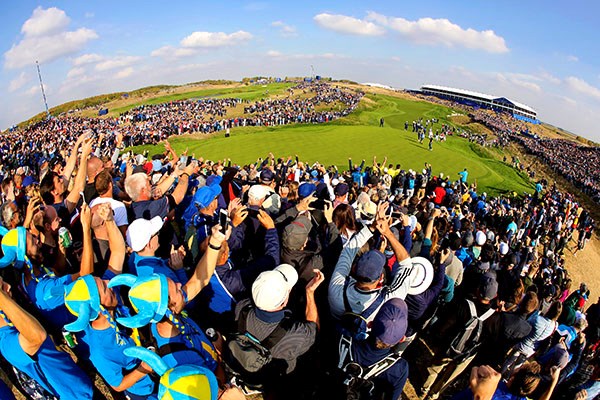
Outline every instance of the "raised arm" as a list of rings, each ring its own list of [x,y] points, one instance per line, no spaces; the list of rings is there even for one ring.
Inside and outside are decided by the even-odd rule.
[[[87,157],[91,154],[93,142],[92,139],[87,139],[82,146],[82,151],[80,159],[80,163],[73,188],[67,197],[65,202],[69,212],[73,212],[76,206],[79,201],[81,196],[81,192],[84,190],[87,177]]]
[[[187,191],[188,187],[189,179],[190,175],[198,172],[199,167],[194,165],[195,164],[190,164],[184,169],[182,174],[179,176],[179,180],[177,185],[172,194],[172,196],[176,204],[181,203]]]
[[[99,207],[98,212],[99,216],[104,220],[108,237],[110,256],[108,263],[108,269],[117,274],[121,274],[123,270],[123,266],[126,253],[126,248],[124,239],[119,227],[115,224],[113,211],[109,204],[110,203],[104,203]]]
[[[19,342],[24,352],[31,356],[34,356],[47,338],[47,333],[40,323],[31,315],[23,309],[12,299],[8,293],[11,286],[4,282],[0,278],[0,309],[12,323],[19,332]]]
[[[190,301],[197,296],[204,287],[208,285],[209,281],[215,270],[217,261],[219,256],[219,251],[223,242],[226,241],[231,232],[231,227],[229,227],[226,234],[223,234],[220,230],[220,225],[216,224],[212,229],[212,233],[208,240],[210,241],[206,251],[198,263],[193,274],[183,288],[188,297],[188,301]]]
[[[70,181],[72,174],[77,162],[78,150],[84,140],[88,137],[89,133],[86,131],[79,136],[74,146],[65,166],[63,170],[63,179],[65,179],[68,187],[68,182]]]
[[[382,218],[377,221],[377,228],[383,236],[387,239],[390,246],[393,250],[399,263],[411,257],[402,244],[397,240],[395,236],[390,229],[389,222],[387,218]]]
[[[314,292],[318,287],[324,280],[324,276],[322,272],[318,269],[314,269],[313,271],[315,275],[308,283],[306,287],[306,301],[305,316],[307,321],[313,322],[317,325],[317,329],[321,328],[320,327],[320,321],[317,307],[314,296]]]
[[[88,205],[84,203],[81,208],[80,219],[83,229],[83,249],[81,259],[80,271],[72,275],[72,281],[76,280],[80,276],[84,276],[93,273],[94,265],[94,257],[91,226],[92,214]]]

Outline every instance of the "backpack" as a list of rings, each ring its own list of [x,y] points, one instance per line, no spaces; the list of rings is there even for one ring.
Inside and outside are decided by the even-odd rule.
[[[375,387],[372,379],[378,376],[393,366],[401,357],[401,353],[393,351],[384,358],[368,366],[362,366],[353,360],[352,353],[352,337],[342,335],[339,344],[339,356],[338,369],[341,373],[342,389],[343,398],[348,400],[373,399]]]
[[[383,288],[381,292],[373,302],[361,314],[352,312],[352,310],[347,297],[347,290],[349,287],[350,281],[349,277],[347,277],[344,285],[343,294],[344,305],[345,311],[340,319],[340,328],[342,336],[347,336],[357,340],[363,340],[367,338],[369,329],[367,320],[383,303],[385,299],[386,287]]]
[[[481,343],[481,335],[484,321],[490,317],[495,311],[494,309],[490,309],[480,316],[477,315],[477,311],[474,303],[470,300],[466,298],[470,313],[470,317],[465,325],[454,338],[451,342],[446,354],[446,356],[454,360],[463,359],[475,353]]]
[[[239,333],[231,334],[224,349],[223,356],[226,365],[231,374],[243,377],[246,376],[256,376],[268,368],[265,368],[274,362],[271,351],[286,335],[290,321],[289,315],[287,313],[275,328],[265,339],[261,341],[248,332],[246,327],[248,315],[253,307],[253,304],[247,304],[241,311],[238,325]]]

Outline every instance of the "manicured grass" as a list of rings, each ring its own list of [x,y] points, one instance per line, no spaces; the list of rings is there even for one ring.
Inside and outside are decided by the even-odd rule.
[[[213,160],[231,159],[233,163],[244,164],[254,162],[259,157],[266,157],[271,150],[277,158],[297,155],[303,160],[337,166],[340,170],[347,169],[349,156],[357,164],[364,158],[370,166],[374,155],[380,163],[387,155],[389,164],[401,164],[404,169],[422,170],[424,162],[432,163],[434,175],[441,172],[457,180],[457,173],[466,167],[469,172],[469,181],[477,180],[480,189],[492,194],[503,193],[507,191],[532,191],[532,184],[526,177],[500,161],[501,150],[484,148],[462,138],[451,137],[444,143],[433,142],[433,151],[428,151],[427,140],[422,144],[418,143],[415,133],[404,130],[404,122],[419,119],[438,118],[440,122],[436,127],[448,121],[447,116],[454,111],[448,108],[420,101],[412,101],[384,95],[368,95],[354,113],[347,117],[328,124],[294,125],[275,127],[249,127],[231,129],[231,138],[225,138],[222,132],[206,139],[188,135],[170,138],[171,145],[180,153],[189,147],[189,154]],[[163,146],[139,146],[136,151],[148,149],[152,155],[163,151]],[[385,128],[378,128],[380,117],[385,118]]]

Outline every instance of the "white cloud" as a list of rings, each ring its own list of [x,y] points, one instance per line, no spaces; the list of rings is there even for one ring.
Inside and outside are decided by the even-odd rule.
[[[453,23],[447,19],[435,19],[427,17],[412,21],[398,17],[389,17],[370,11],[367,15],[366,20],[371,21],[391,29],[397,32],[402,36],[415,43],[429,45],[441,45],[452,48],[457,47],[462,47],[475,50],[482,50],[491,53],[505,53],[509,51],[504,39],[496,34],[493,30],[486,30],[480,31],[470,28],[465,29],[458,25]]]
[[[29,96],[41,95],[41,90],[39,85],[34,85],[24,92],[24,93]],[[45,83],[44,86],[44,90],[47,95],[48,93],[48,87]]]
[[[67,79],[71,79],[76,77],[81,76],[85,73],[85,69],[81,67],[75,67],[68,71],[67,75]]]
[[[84,15],[85,18],[92,18],[96,15],[92,12],[86,12]]]
[[[341,33],[369,36],[377,36],[382,35],[386,32],[382,27],[375,24],[374,23],[348,16],[336,14],[322,13],[314,16],[313,20],[321,27]]]
[[[248,32],[240,30],[229,34],[222,32],[213,32],[197,31],[182,39],[180,44],[184,47],[198,48],[199,47],[209,48],[229,46],[237,45],[248,41],[253,38],[253,35]]]
[[[153,57],[159,57],[167,59],[187,57],[197,54],[196,50],[191,48],[182,48],[170,46],[164,46],[159,48],[152,51],[150,55]]]
[[[568,87],[574,91],[578,92],[597,99],[600,99],[600,89],[590,84],[584,80],[580,78],[570,76],[564,79],[565,83]]]
[[[91,40],[99,38],[96,32],[87,28],[80,28],[74,31],[66,31],[70,20],[62,10],[55,8],[43,9],[39,7],[34,10],[32,17],[25,21],[22,27],[23,38],[4,53],[5,67],[11,69],[32,65],[36,60],[42,63],[53,61],[63,56],[78,52]]]
[[[103,71],[129,66],[134,63],[139,61],[142,57],[134,56],[115,56],[117,57],[110,58],[100,62],[95,66],[95,71]]]
[[[135,70],[131,67],[127,67],[118,72],[115,76],[115,79],[123,79],[128,77],[132,75],[134,71]]]
[[[21,31],[25,36],[32,37],[52,35],[63,32],[71,21],[64,11],[54,7],[44,9],[40,6],[35,9],[32,15],[22,26]]]
[[[292,37],[297,36],[297,32],[295,27],[290,25],[285,24],[283,21],[275,21],[271,23],[271,26],[278,28],[281,35],[285,37]]]
[[[89,54],[84,54],[76,58],[72,62],[74,66],[79,66],[87,64],[94,63],[98,62],[104,59],[104,57],[98,54],[91,53]]]
[[[538,83],[534,83],[542,81],[542,78],[534,75],[529,74],[517,73],[508,73],[504,74],[498,73],[497,77],[501,82],[508,83],[512,85],[519,86],[528,90],[536,92],[541,92],[542,90]]]
[[[540,92],[542,91],[541,87],[537,84],[532,82],[524,81],[525,80],[512,79],[511,82],[515,85],[520,86],[526,89],[536,92]]]
[[[571,62],[578,62],[579,60],[579,58],[577,56],[573,55],[568,55],[567,58],[568,61]]]
[[[8,90],[10,91],[8,92],[13,92],[19,89],[24,86],[24,85],[30,81],[30,76],[24,71],[17,76],[17,77],[10,81]]]
[[[557,85],[561,83],[561,81],[560,79],[545,71],[542,71],[539,76],[544,80]]]
[[[347,56],[340,54],[332,53],[310,54],[285,54],[275,50],[271,50],[266,53],[268,57],[284,60],[302,60],[325,59],[330,60],[347,58]]]

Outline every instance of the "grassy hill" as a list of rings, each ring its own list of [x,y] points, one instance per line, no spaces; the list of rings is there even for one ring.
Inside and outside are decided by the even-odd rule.
[[[533,189],[529,179],[501,161],[501,150],[485,148],[458,137],[449,137],[445,143],[434,142],[433,151],[429,151],[426,143],[419,144],[415,133],[404,130],[404,122],[421,118],[438,118],[441,123],[451,123],[448,116],[455,112],[449,108],[429,103],[379,94],[367,94],[357,110],[349,116],[327,124],[292,125],[276,127],[246,127],[231,129],[231,137],[225,139],[224,134],[204,135],[197,134],[173,137],[169,140],[178,153],[189,147],[189,154],[214,160],[231,158],[233,163],[244,164],[249,163],[272,152],[278,157],[298,155],[302,160],[317,161],[329,165],[336,165],[341,170],[347,168],[348,156],[356,163],[365,158],[369,165],[375,155],[380,162],[387,156],[389,163],[402,165],[404,169],[422,170],[424,162],[431,162],[435,174],[443,172],[455,179],[462,168],[468,167],[470,180],[476,179],[481,189],[494,194],[510,191],[521,193]],[[135,151],[147,150],[152,154],[164,151],[162,146],[138,146]],[[378,128],[380,117],[385,119],[385,128]],[[271,94],[280,86],[273,89],[269,86]]]

